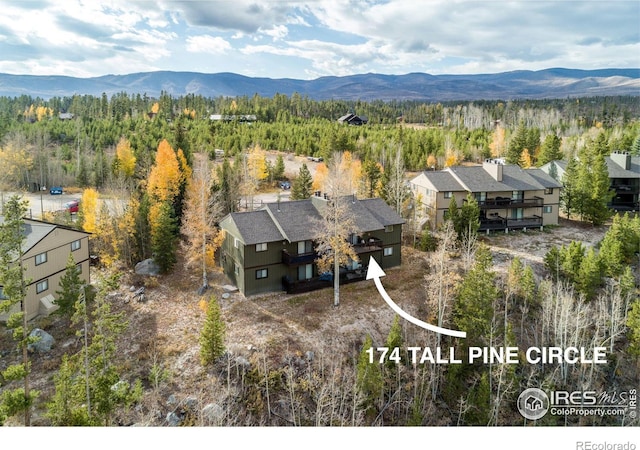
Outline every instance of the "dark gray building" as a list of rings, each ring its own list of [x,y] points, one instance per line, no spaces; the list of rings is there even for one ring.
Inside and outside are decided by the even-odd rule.
[[[312,199],[267,204],[257,211],[231,213],[221,220],[220,225],[225,234],[221,250],[221,264],[225,273],[245,296],[266,292],[285,291],[289,293],[302,292],[332,286],[332,274],[320,274],[315,262],[318,257],[315,246],[315,240],[318,236],[322,219],[321,212],[328,199],[316,194]],[[401,244],[403,219],[380,198],[358,199],[354,196],[344,199],[356,227],[349,239],[360,259],[340,269],[341,284],[365,279],[368,260],[372,255],[383,269],[401,264]]]

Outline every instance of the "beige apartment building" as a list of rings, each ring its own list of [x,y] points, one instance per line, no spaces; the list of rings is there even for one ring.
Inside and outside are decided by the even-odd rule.
[[[480,210],[480,231],[507,231],[518,229],[537,228],[541,229],[546,225],[558,225],[560,190],[562,185],[540,169],[523,169],[516,165],[509,165],[497,160],[486,160],[482,165],[468,166],[454,166],[438,171],[424,171],[409,181],[415,197],[420,199],[422,212],[428,219],[430,228],[435,229],[443,223],[452,199],[461,207],[468,194],[472,194],[478,203]]]
[[[60,281],[66,270],[69,254],[73,255],[75,262],[80,269],[80,277],[88,284],[90,280],[88,233],[61,225],[30,219],[24,219],[25,224],[22,262],[25,268],[25,278],[28,282],[25,300],[26,302],[27,319],[31,319],[39,315],[47,315],[56,310],[55,300]],[[8,314],[0,315],[0,321],[6,321]],[[4,220],[0,215],[0,221]],[[2,294],[0,285],[0,296]]]

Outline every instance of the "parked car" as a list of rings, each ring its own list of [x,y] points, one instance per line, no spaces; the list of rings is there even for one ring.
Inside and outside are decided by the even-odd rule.
[[[63,189],[61,186],[57,186],[55,187],[51,187],[49,191],[50,193],[50,195],[59,195],[63,194]]]
[[[281,181],[279,184],[281,189],[287,190],[291,188],[291,186],[289,182],[287,181]]]
[[[74,213],[78,213],[79,209],[79,200],[73,200],[68,202],[64,204],[64,206],[67,211],[72,214]]]

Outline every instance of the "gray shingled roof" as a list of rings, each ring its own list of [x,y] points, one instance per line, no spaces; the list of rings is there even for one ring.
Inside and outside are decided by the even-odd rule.
[[[373,198],[371,199],[366,199],[360,200],[360,204],[367,208],[373,215],[383,226],[400,224],[404,224],[406,221],[391,208],[387,204],[382,198]]]
[[[240,237],[246,245],[251,245],[259,243],[280,241],[284,238],[269,215],[267,211],[263,210],[257,211],[243,212],[236,212],[229,214],[230,219],[234,222],[241,236]]]
[[[462,191],[466,190],[455,178],[450,172],[444,171],[425,171],[424,174],[433,185],[437,191],[442,192],[449,192]]]
[[[503,174],[502,181],[498,181],[491,176],[482,166],[456,166],[445,169],[451,172],[463,185],[469,192],[493,192],[516,191],[540,190],[546,187],[529,173],[523,169],[516,165],[502,165]]]
[[[564,186],[559,182],[539,168],[535,169],[526,169],[527,173],[533,177],[538,183],[546,188],[560,188]]]
[[[285,238],[291,242],[303,241],[313,239],[315,235],[314,231],[322,219],[318,211],[313,205],[311,199],[292,201],[265,204],[264,208],[277,223]]]
[[[240,237],[246,245],[250,245],[263,242],[272,242],[280,240],[286,240],[293,242],[316,239],[322,220],[321,211],[324,199],[319,198],[302,200],[271,203],[266,204],[259,211],[230,213],[223,221],[232,219],[240,234]],[[360,232],[365,232],[383,229],[387,225],[401,224],[406,222],[380,198],[353,201],[353,197],[349,196],[342,199],[353,217],[355,229]]]
[[[608,168],[609,178],[640,178],[640,157],[631,157],[631,165],[630,170],[627,170],[615,162],[608,156],[604,158]]]

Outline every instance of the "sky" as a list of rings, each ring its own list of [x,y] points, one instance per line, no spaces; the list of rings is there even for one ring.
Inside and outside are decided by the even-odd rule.
[[[274,0],[154,1],[109,0],[0,0],[0,73],[86,77],[162,70],[212,73],[229,72],[255,77],[309,79],[367,73],[400,74],[419,72],[434,74],[470,74],[543,69],[557,67],[577,69],[640,68],[640,0],[516,0],[321,0],[299,1]]]

